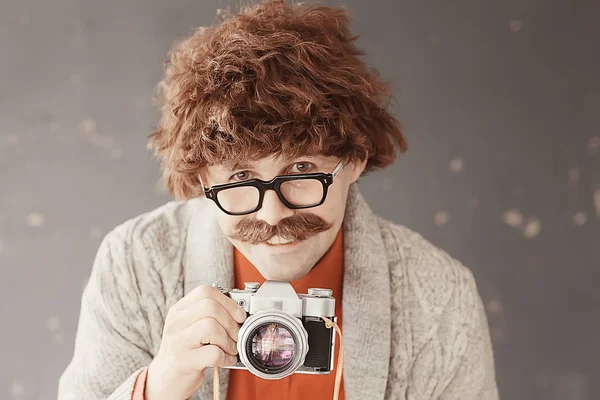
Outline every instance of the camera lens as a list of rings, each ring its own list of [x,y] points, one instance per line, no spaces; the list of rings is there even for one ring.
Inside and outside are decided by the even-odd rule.
[[[247,348],[250,361],[257,369],[267,373],[276,373],[285,369],[293,360],[296,354],[297,348],[295,337],[289,328],[282,324],[273,322],[258,325],[248,337]]]
[[[238,344],[240,361],[251,373],[264,379],[281,379],[294,373],[304,364],[308,350],[308,335],[301,319],[290,313],[273,308],[256,311],[245,320],[240,329]]]

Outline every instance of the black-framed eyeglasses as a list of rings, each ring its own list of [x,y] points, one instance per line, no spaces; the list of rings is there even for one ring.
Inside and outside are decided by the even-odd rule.
[[[341,160],[331,173],[313,173],[277,176],[269,181],[254,179],[226,184],[215,185],[208,188],[202,184],[205,196],[216,203],[219,208],[228,215],[244,215],[254,213],[262,207],[264,197],[266,190],[274,190],[283,204],[290,209],[303,209],[315,207],[323,204],[326,198],[329,186],[333,183],[334,179],[344,166],[344,160]]]

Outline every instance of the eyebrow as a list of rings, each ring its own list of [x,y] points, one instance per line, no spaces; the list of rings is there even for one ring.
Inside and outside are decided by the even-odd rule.
[[[227,169],[226,173],[235,171],[239,170],[243,170],[252,169],[252,167],[249,162],[240,161],[239,162],[233,163],[225,167]],[[301,157],[293,159],[291,159],[286,161],[286,166],[288,166],[296,162],[298,162],[297,160],[301,159]]]
[[[246,162],[237,162],[230,167],[230,171],[241,170],[250,169],[250,164]]]
[[[225,167],[228,168],[230,172],[231,171],[240,170],[253,169],[253,167],[250,163],[242,161],[239,162],[235,163],[234,163],[229,166]],[[293,161],[291,161],[287,164],[293,163]]]

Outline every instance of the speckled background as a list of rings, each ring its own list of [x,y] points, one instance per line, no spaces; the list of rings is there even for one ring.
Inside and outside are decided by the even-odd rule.
[[[397,114],[408,132],[409,152],[388,169],[362,178],[362,190],[375,212],[418,231],[472,268],[488,311],[497,363],[497,375],[502,399],[579,400],[600,398],[600,290],[600,49],[600,3],[596,0],[559,1],[537,0],[417,0],[353,0],[346,3],[355,15],[354,31],[365,35],[359,42],[368,52],[368,61],[396,83]],[[102,236],[114,226],[171,199],[157,188],[159,167],[146,147],[146,139],[159,115],[150,101],[170,45],[197,26],[215,22],[215,10],[230,3],[225,0],[104,0],[0,0],[0,399],[55,399],[57,380],[72,355],[81,292]]]

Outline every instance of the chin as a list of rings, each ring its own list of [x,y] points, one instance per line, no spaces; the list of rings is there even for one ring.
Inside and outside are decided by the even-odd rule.
[[[311,270],[304,268],[299,268],[297,264],[289,265],[284,263],[280,264],[264,263],[262,268],[257,268],[263,277],[267,280],[273,280],[278,281],[291,282],[301,278],[307,274]]]
[[[299,279],[294,276],[286,274],[282,274],[274,273],[275,274],[263,273],[265,274],[261,274],[264,276],[265,280],[272,281],[288,282],[292,282],[297,279]]]

